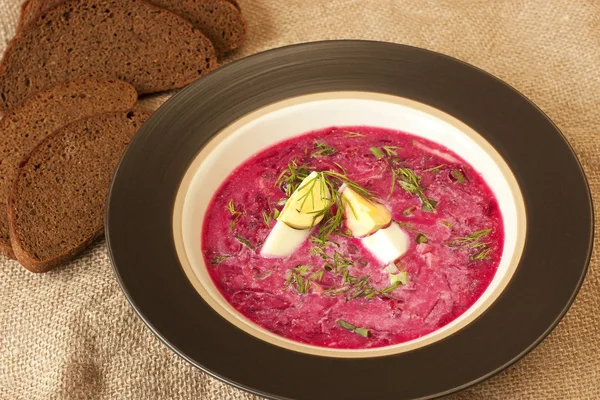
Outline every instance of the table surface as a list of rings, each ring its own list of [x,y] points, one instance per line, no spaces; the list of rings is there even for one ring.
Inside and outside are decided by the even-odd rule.
[[[506,81],[536,103],[565,134],[578,156],[587,175],[595,201],[595,215],[600,215],[600,26],[600,2],[593,0],[552,1],[538,0],[442,0],[436,1],[382,0],[239,0],[249,24],[249,39],[242,49],[229,57],[228,61],[268,49],[294,43],[330,39],[372,39],[414,45],[453,56],[483,69]],[[72,263],[43,275],[31,274],[12,261],[0,257],[0,399],[258,399],[218,381],[197,370],[175,355],[149,331],[129,306],[112,275],[105,242],[101,241]],[[521,361],[506,371],[475,387],[448,397],[452,399],[600,399],[600,263],[598,246],[595,246],[592,262],[582,289],[570,311],[546,340]],[[21,0],[0,0],[0,54],[13,35]],[[141,99],[140,106],[151,109],[162,103],[169,95],[159,95]]]

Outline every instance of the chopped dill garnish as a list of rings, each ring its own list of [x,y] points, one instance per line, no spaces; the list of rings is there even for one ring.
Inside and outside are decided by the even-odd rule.
[[[234,229],[238,219],[242,216],[242,212],[238,211],[235,209],[235,205],[233,201],[233,199],[231,199],[225,208],[228,210],[233,217],[233,219],[230,224],[229,229],[230,233]]]
[[[398,278],[391,285],[383,288],[378,291],[379,293],[383,295],[388,294],[392,292],[397,288],[402,285],[404,285],[408,283],[408,277],[406,271],[403,271],[395,275]]]
[[[322,270],[316,271],[310,274],[307,272],[314,266],[310,265],[299,265],[289,270],[288,271],[288,277],[286,281],[285,287],[288,288],[293,285],[296,289],[298,293],[303,294],[308,293],[311,282],[316,281],[320,282],[323,276],[324,271]]]
[[[340,246],[339,243],[325,239],[321,238],[321,237],[314,234],[309,237],[309,242],[314,243],[319,247],[323,248],[328,247],[334,245],[338,247]]]
[[[311,152],[311,157],[322,156],[331,155],[336,153],[336,149],[330,146],[323,142],[316,141],[313,146],[317,149],[312,153]]]
[[[424,234],[421,231],[411,226],[410,223],[398,221],[395,222],[407,230],[421,234]]]
[[[447,221],[442,221],[442,224],[447,227],[450,228],[454,225],[451,222]]]
[[[272,218],[276,220],[279,216],[280,212],[278,209],[274,209],[273,211],[273,215]]]
[[[381,159],[383,156],[383,154],[381,150],[377,147],[371,147],[370,150],[377,159]]]
[[[405,216],[411,216],[413,212],[416,208],[416,206],[411,206],[402,211],[402,214]]]
[[[287,198],[283,198],[277,201],[276,205],[280,206],[284,206],[286,203],[288,199]]]
[[[308,176],[310,172],[303,166],[298,166],[294,160],[288,164],[287,168],[282,171],[279,176],[275,184],[275,185],[280,187],[282,191],[286,194],[288,198],[298,187],[303,180]],[[282,203],[285,204],[285,201]]]
[[[254,280],[263,280],[270,276],[274,271],[275,270],[269,270],[264,273],[259,275],[256,275],[254,278]]]
[[[314,256],[318,256],[323,259],[325,260],[329,260],[329,257],[325,252],[323,248],[318,246],[313,246],[315,247],[311,247],[309,250],[310,255]]]
[[[403,150],[397,146],[382,146],[383,149],[387,155],[389,157],[398,155],[396,151],[394,150]]]
[[[433,212],[438,203],[437,201],[428,198],[424,193],[424,189],[420,185],[421,177],[417,176],[411,169],[407,168],[399,168],[395,171],[395,175],[398,179],[398,182],[402,188],[411,194],[415,195],[420,198],[422,204],[422,208],[424,211]]]
[[[347,300],[349,300],[363,297],[368,300],[372,299],[376,296],[389,297],[389,294],[400,286],[408,282],[408,278],[405,272],[391,285],[378,290],[373,287],[370,281],[370,276],[357,277],[350,274],[347,267],[341,269],[342,281],[342,285],[338,287],[331,287],[323,292],[326,295],[332,296],[339,295],[345,295]],[[335,266],[329,265],[329,268],[335,273],[336,271]]]
[[[489,254],[491,250],[488,246],[492,242],[485,242],[481,240],[492,232],[492,228],[488,228],[474,232],[468,236],[456,238],[455,240],[443,243],[451,247],[458,247],[474,249],[479,249],[478,252],[470,257],[470,261],[481,261],[489,258]]]
[[[263,211],[263,218],[264,224],[268,227],[270,227],[271,220],[271,216],[267,211]]]
[[[465,179],[463,174],[458,170],[452,170],[451,173],[453,177],[457,180],[459,184],[463,184],[465,183]]]
[[[255,250],[263,243],[261,242],[257,243],[256,245],[252,245],[252,243],[247,239],[243,237],[239,236],[236,235],[235,238],[237,240],[245,246],[251,249],[251,250]]]
[[[346,137],[364,137],[365,135],[361,133],[357,132],[348,131],[344,130],[344,131],[346,134],[345,138]]]
[[[335,251],[334,254],[333,260],[335,267],[335,271],[338,272],[343,270],[347,270],[348,267],[352,266],[355,262],[352,260],[348,258],[343,256],[337,251]]]
[[[369,330],[364,328],[360,328],[353,325],[341,319],[337,321],[337,324],[341,327],[345,329],[353,332],[357,334],[366,338],[369,336]]]
[[[218,255],[214,257],[213,258],[210,262],[213,265],[218,265],[222,263],[229,258],[233,256],[227,255]]]
[[[489,258],[488,254],[492,250],[488,247],[486,247],[481,250],[481,251],[474,255],[470,257],[470,260],[473,261],[479,261],[484,260]]]
[[[484,237],[488,235],[492,232],[492,228],[487,228],[489,229],[484,229],[474,232],[468,236],[464,237],[459,237],[452,241],[445,242],[448,246],[453,247],[468,247],[472,248],[481,247],[482,244],[490,244],[488,243],[482,243],[481,240]]]
[[[431,172],[438,173],[440,169],[446,166],[446,164],[441,164],[434,167],[423,170],[423,172]]]
[[[420,233],[416,236],[416,242],[419,244],[426,243],[430,240],[424,234]]]

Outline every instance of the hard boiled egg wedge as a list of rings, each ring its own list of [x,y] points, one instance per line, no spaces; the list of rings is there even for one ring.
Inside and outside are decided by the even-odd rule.
[[[407,252],[409,245],[409,237],[405,231],[401,229],[399,225],[392,221],[391,213],[384,205],[373,202],[365,198],[357,193],[349,187],[344,187],[342,193],[342,197],[344,200],[344,209],[346,217],[346,224],[354,237],[361,238],[362,245],[384,264],[390,263]]]
[[[279,216],[275,225],[267,237],[261,249],[261,256],[272,258],[282,258],[291,255],[308,237],[313,227],[317,225],[324,217],[318,214],[323,211],[330,203],[331,196],[322,176],[317,172],[311,172],[300,184],[287,201]]]

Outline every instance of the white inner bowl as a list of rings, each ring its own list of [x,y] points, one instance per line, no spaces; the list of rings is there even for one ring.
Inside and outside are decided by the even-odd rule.
[[[184,271],[198,292],[219,314],[244,331],[270,343],[290,349],[312,354],[337,357],[373,357],[408,351],[437,341],[461,329],[484,312],[502,292],[516,269],[524,246],[526,230],[525,208],[521,192],[514,176],[508,166],[492,146],[471,128],[447,114],[418,102],[398,97],[368,92],[330,92],[297,97],[276,103],[255,111],[238,120],[216,135],[200,152],[188,170],[179,189],[174,210],[173,225],[176,249]],[[223,298],[208,274],[201,250],[203,219],[212,197],[225,179],[243,162],[256,153],[284,140],[314,130],[335,126],[353,126],[357,125],[371,126],[399,130],[437,142],[455,152],[481,173],[497,198],[503,218],[505,233],[505,242],[500,264],[492,282],[482,296],[463,314],[447,325],[423,337],[399,344],[380,348],[359,350],[331,349],[303,344],[276,335],[257,325],[238,312]]]

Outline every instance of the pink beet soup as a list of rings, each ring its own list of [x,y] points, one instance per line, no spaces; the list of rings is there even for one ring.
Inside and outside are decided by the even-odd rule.
[[[477,170],[448,149],[435,143],[406,133],[386,129],[361,127],[333,127],[295,137],[266,149],[242,163],[225,181],[215,194],[205,216],[201,244],[209,274],[225,299],[246,318],[277,335],[306,344],[331,348],[362,349],[392,345],[415,339],[441,328],[465,312],[484,292],[492,280],[500,262],[504,239],[502,217],[495,197]],[[278,259],[261,257],[260,247],[276,222],[276,218],[291,191],[290,166],[308,171],[336,171],[369,191],[390,210],[393,218],[410,236],[410,249],[393,264],[405,279],[391,285],[387,268],[362,246],[360,239],[351,237],[343,223],[326,237],[316,225],[309,239],[288,258]],[[329,212],[336,213],[334,205]]]

